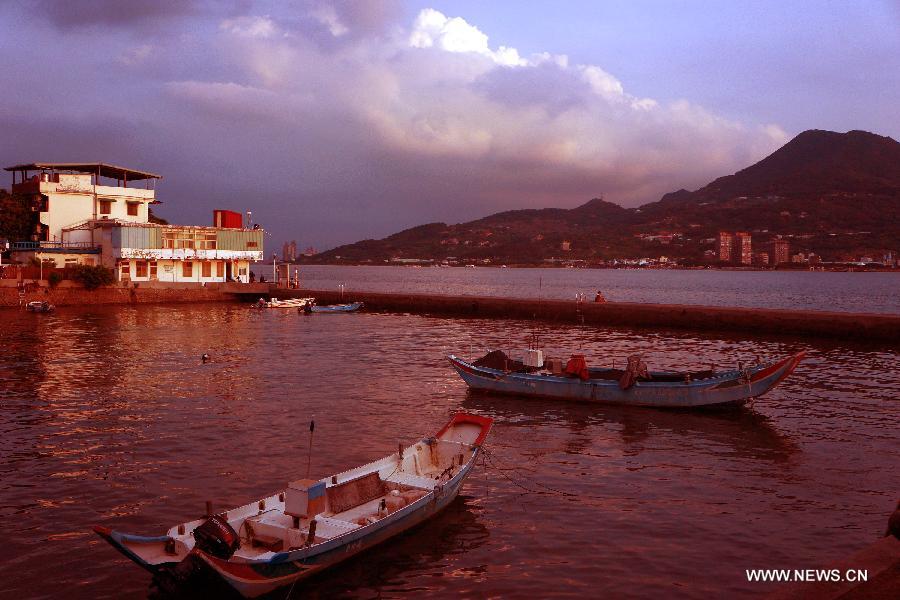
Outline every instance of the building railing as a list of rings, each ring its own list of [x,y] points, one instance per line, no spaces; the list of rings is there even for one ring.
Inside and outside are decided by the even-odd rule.
[[[162,224],[149,222],[133,221],[128,221],[112,218],[102,218],[100,219],[90,219],[86,221],[87,224],[118,227],[164,229],[176,230],[219,231],[231,231],[254,232],[264,233],[264,230],[257,226],[236,228],[199,225],[190,225]],[[75,228],[81,228],[83,224],[79,222],[71,226],[67,226],[66,229]]]
[[[52,241],[20,241],[20,242],[10,242],[10,250],[15,251],[59,250],[99,250],[101,248],[92,242],[74,242]]]

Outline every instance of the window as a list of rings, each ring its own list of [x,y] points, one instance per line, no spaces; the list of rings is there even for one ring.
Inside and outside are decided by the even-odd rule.
[[[128,277],[130,277],[130,261],[125,261],[121,263],[121,274],[123,278]]]
[[[157,262],[152,260],[149,264],[149,271],[151,279],[156,279],[157,277]]]
[[[246,246],[248,248],[254,248],[258,247],[258,245],[256,241],[247,241]]]
[[[83,260],[83,264],[87,266],[94,266],[94,259],[92,258],[84,258]]]
[[[147,261],[136,261],[136,268],[135,277],[142,278],[146,278],[148,275],[148,265]]]
[[[209,261],[203,261],[201,264],[201,273],[202,277],[207,278],[211,277],[211,271],[212,263]]]
[[[217,249],[216,241],[217,237],[216,233],[209,233],[188,229],[170,229],[163,231],[162,235],[164,248],[179,249]]]
[[[197,247],[201,249],[216,249],[217,245],[216,246],[217,234],[215,233],[205,233],[201,234],[198,234],[198,238]]]
[[[187,278],[192,277],[193,269],[193,265],[191,261],[186,261],[182,263],[182,277]]]
[[[220,278],[224,277],[224,262],[222,261],[217,261],[216,264],[216,276]]]
[[[128,216],[138,216],[139,212],[139,203],[133,202],[127,202],[127,212]]]
[[[108,200],[99,200],[99,213],[102,215],[107,215],[111,214],[112,201]]]

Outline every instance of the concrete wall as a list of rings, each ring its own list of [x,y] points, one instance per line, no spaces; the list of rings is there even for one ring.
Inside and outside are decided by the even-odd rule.
[[[62,227],[63,228],[92,217],[94,206],[93,195],[84,193],[62,193],[46,192],[49,199],[49,212],[41,214],[41,221],[49,226],[49,235],[51,240],[63,241]]]
[[[864,314],[812,311],[627,303],[579,303],[567,300],[539,300],[486,297],[375,293],[371,292],[345,292],[342,299],[338,291],[273,289],[271,295],[280,298],[314,296],[319,304],[355,301],[363,301],[369,310],[493,318],[536,319],[602,326],[622,326],[655,329],[684,329],[698,331],[726,331],[752,335],[802,336],[833,338],[895,344],[900,337],[900,315]]]
[[[132,285],[85,290],[81,285],[68,281],[61,282],[55,289],[49,288],[44,281],[40,286],[35,284],[27,286],[25,293],[21,296],[14,280],[0,280],[0,307],[23,310],[21,306],[30,301],[47,301],[57,306],[104,304],[123,304],[144,303],[213,302],[236,301],[242,299],[255,300],[261,296],[267,296],[268,284],[210,284],[206,286],[187,284],[141,283],[136,287]]]

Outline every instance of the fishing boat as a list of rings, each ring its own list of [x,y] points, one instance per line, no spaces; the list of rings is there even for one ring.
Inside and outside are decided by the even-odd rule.
[[[26,310],[32,312],[45,313],[49,313],[55,311],[55,306],[45,301],[30,301],[25,306]]]
[[[363,306],[363,302],[354,302],[352,303],[320,306],[313,304],[311,307],[311,312],[318,313],[331,313],[354,312],[359,310]]]
[[[454,355],[448,357],[451,364],[470,388],[492,392],[555,398],[583,402],[658,407],[686,408],[723,405],[738,405],[764,394],[793,372],[805,355],[801,352],[778,360],[725,371],[650,372],[644,364],[632,356],[626,369],[588,368],[583,355],[574,355],[563,368],[562,362],[551,359],[544,361],[540,351],[530,350],[524,361],[510,360],[503,352],[495,351],[474,362],[467,362]]]
[[[460,412],[435,434],[372,463],[319,480],[302,479],[290,483],[283,490],[234,509],[176,525],[163,536],[144,537],[95,526],[94,531],[138,565],[157,575],[188,573],[195,563],[214,572],[244,597],[256,597],[311,576],[427,520],[451,503],[474,466],[493,419]]]

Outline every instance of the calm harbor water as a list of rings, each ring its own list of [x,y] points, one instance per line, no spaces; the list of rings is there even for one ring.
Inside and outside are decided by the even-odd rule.
[[[569,299],[582,292],[592,299],[599,288],[610,301],[775,308],[900,314],[900,273],[878,272],[745,271],[620,269],[454,268],[369,266],[301,266],[301,286],[316,290],[337,290],[342,283],[346,290],[537,298]],[[272,266],[260,265],[253,267],[257,274],[272,279]]]
[[[414,596],[531,598],[562,597],[670,598],[759,597],[773,586],[746,582],[745,568],[815,568],[862,548],[882,534],[900,488],[898,415],[900,400],[897,351],[824,342],[793,343],[664,332],[654,334],[506,321],[372,314],[302,316],[292,311],[254,311],[238,304],[61,308],[51,316],[0,310],[0,529],[0,596],[12,598],[139,598],[147,596],[151,578],[91,533],[93,523],[152,536],[203,511],[207,498],[220,507],[238,505],[275,490],[305,473],[308,420],[316,418],[312,470],[319,477],[380,457],[435,430],[460,408],[494,417],[489,461],[470,478],[457,502],[432,522],[296,589],[293,596],[361,598]],[[584,405],[468,393],[443,356],[488,347],[524,347],[536,329],[547,348],[584,351],[596,364],[642,351],[652,369],[723,364],[806,349],[809,356],[793,376],[752,407],[722,412],[679,412]],[[214,360],[200,364],[204,351]]]

